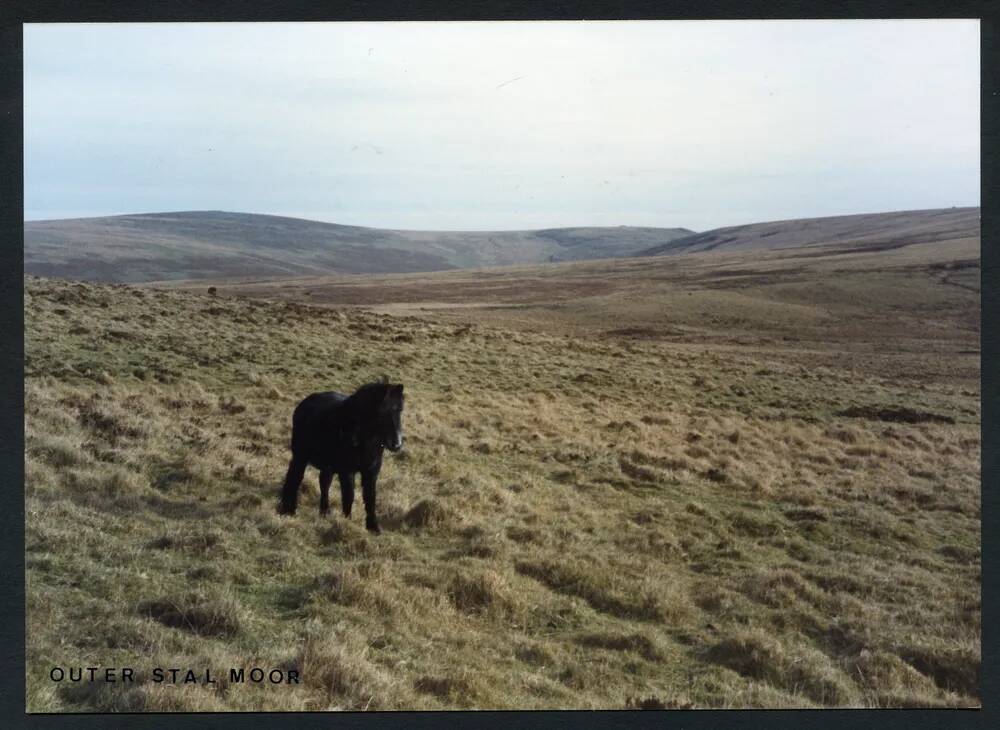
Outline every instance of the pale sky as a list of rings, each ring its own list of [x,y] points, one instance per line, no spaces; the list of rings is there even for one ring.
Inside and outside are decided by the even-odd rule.
[[[979,204],[979,24],[976,20],[833,21],[699,21],[400,23],[32,24],[24,30],[25,216],[26,220],[181,210],[220,210],[288,215],[339,223],[389,228],[477,230],[599,225],[681,226],[697,230],[777,219]]]

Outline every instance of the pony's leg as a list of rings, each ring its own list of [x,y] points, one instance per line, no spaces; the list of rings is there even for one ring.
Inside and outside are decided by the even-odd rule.
[[[333,471],[327,470],[322,470],[319,475],[320,495],[320,500],[319,507],[321,515],[327,515],[329,511],[329,491],[333,476]]]
[[[304,475],[305,470],[307,466],[307,461],[293,456],[290,462],[281,494],[281,502],[279,508],[279,514],[294,514],[297,507],[297,502],[298,490]]]
[[[366,514],[366,528],[370,531],[377,534],[381,532],[376,516],[376,486],[378,474],[378,470],[367,470],[362,472],[362,491]]]
[[[345,517],[350,517],[354,498],[354,481],[353,474],[342,472],[339,475],[339,479],[341,491],[342,503],[342,510]]]

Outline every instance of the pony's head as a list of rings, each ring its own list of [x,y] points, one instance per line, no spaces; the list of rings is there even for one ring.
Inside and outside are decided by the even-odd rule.
[[[395,453],[403,447],[403,434],[401,420],[404,401],[403,384],[384,384],[385,391],[379,405],[377,418],[378,432],[384,446]]]
[[[403,444],[403,437],[401,419],[404,401],[402,384],[390,384],[385,379],[361,386],[353,397],[360,418],[368,423],[369,433],[373,432],[383,446],[393,452],[399,451]]]
[[[384,378],[379,381],[361,386],[351,398],[354,404],[354,410],[360,420],[367,423],[366,431],[376,436],[383,446],[394,452],[399,451],[403,445],[403,437],[401,419],[404,401],[402,384],[391,384]]]

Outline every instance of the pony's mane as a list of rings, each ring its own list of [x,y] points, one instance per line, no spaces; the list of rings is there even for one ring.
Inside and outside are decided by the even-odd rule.
[[[388,382],[378,381],[361,385],[354,393],[351,397],[357,397],[362,398],[369,397],[376,394],[384,396],[386,390],[391,386]]]
[[[355,412],[366,410],[379,404],[386,396],[388,391],[394,387],[392,383],[379,381],[365,384],[360,387],[347,399]]]

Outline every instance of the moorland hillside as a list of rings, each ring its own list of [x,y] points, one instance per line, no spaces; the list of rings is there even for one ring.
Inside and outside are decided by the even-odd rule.
[[[666,707],[972,706],[980,704],[981,616],[978,238],[963,238],[872,252],[796,258],[792,252],[653,257],[473,272],[309,280],[192,290],[98,284],[25,277],[26,528],[28,708],[33,711],[276,710],[498,708],[622,708],[635,699]],[[314,470],[294,519],[277,516],[277,493],[287,462],[291,410],[303,395],[318,390],[347,390],[384,374],[407,385],[406,449],[387,458],[378,492],[383,535],[366,534],[360,517],[319,516]],[[301,685],[173,685],[150,682],[150,667],[279,667],[301,672]],[[144,656],[137,684],[54,684],[46,674],[53,665],[133,666]]]

